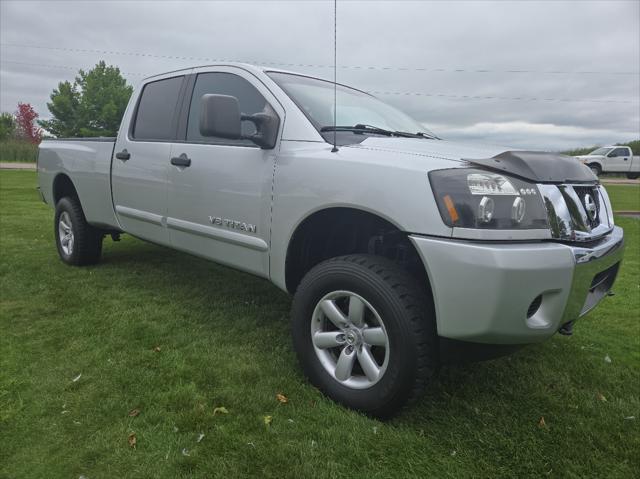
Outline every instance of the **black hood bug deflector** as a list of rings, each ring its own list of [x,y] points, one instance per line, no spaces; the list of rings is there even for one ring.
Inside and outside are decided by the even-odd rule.
[[[473,164],[515,175],[524,179],[541,183],[595,183],[599,180],[588,168],[572,157],[552,153],[524,151],[507,151],[491,158],[485,159],[464,159]]]

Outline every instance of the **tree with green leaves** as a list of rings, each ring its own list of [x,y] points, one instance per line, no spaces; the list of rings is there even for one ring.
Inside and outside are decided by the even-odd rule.
[[[0,114],[0,141],[4,141],[13,138],[16,129],[16,125],[15,120],[12,114],[4,112]]]
[[[86,72],[81,69],[73,83],[67,81],[59,83],[58,88],[53,91],[50,97],[52,101],[46,104],[53,117],[49,120],[43,120],[39,121],[40,126],[55,136],[63,137],[86,136],[90,137],[103,136],[115,136],[133,89],[121,75],[119,68],[112,66],[107,66],[104,61],[100,61],[94,68]]]

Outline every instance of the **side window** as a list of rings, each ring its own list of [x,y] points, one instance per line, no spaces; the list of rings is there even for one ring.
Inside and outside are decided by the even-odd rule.
[[[137,140],[172,140],[175,135],[175,126],[174,119],[178,105],[179,95],[184,77],[181,76],[152,82],[145,85],[138,104],[135,121],[132,131],[132,137]]]
[[[616,148],[612,154],[609,156],[624,157],[628,156],[628,150],[625,148]]]
[[[204,73],[197,76],[191,100],[187,129],[187,141],[237,145],[256,146],[251,140],[234,140],[212,137],[205,137],[200,134],[199,125],[201,102],[202,96],[206,94],[217,94],[235,96],[238,100],[242,114],[250,115],[263,111],[266,105],[266,100],[251,83],[238,75],[227,73]],[[253,123],[248,121],[242,121],[242,134],[247,136],[255,133],[255,127]]]

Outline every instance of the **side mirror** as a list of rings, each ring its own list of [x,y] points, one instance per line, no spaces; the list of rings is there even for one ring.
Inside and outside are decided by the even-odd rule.
[[[248,139],[264,149],[271,149],[275,147],[280,121],[278,115],[267,102],[263,111],[252,115],[245,115],[240,112],[239,103],[236,97],[226,95],[204,94],[201,100],[201,108],[199,129],[201,135],[231,139]],[[241,121],[251,121],[256,127],[256,133],[248,136],[242,135]]]
[[[242,115],[242,120],[252,121],[255,124],[257,132],[253,135],[247,137],[263,149],[271,149],[275,147],[276,143],[280,120],[277,114],[270,105],[266,103],[263,111],[250,115]]]
[[[201,97],[201,106],[199,127],[201,135],[225,138],[230,139],[241,139],[241,115],[238,101],[236,97],[226,95],[206,94]]]

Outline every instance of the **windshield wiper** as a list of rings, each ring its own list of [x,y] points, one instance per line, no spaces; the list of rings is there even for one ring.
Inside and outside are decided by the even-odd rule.
[[[358,134],[376,134],[390,136],[412,138],[416,138],[427,137],[422,133],[412,133],[397,131],[393,131],[369,125],[359,124],[352,126],[323,126],[320,130],[321,132],[340,131],[352,132]]]

